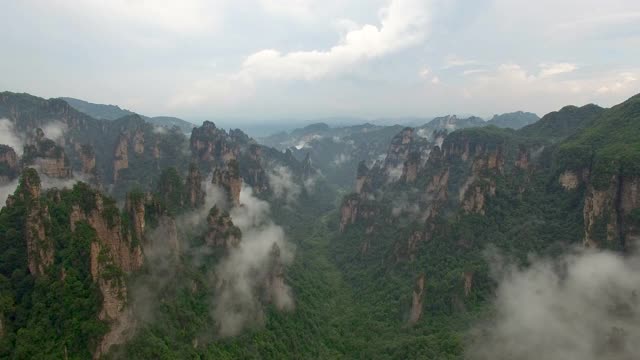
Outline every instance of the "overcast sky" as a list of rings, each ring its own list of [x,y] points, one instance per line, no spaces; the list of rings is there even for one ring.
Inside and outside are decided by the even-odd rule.
[[[640,0],[215,0],[15,0],[1,1],[2,44],[0,90],[26,92],[45,97],[71,96],[99,103],[113,103],[146,115],[172,115],[195,121],[207,118],[247,119],[317,118],[333,116],[377,117],[432,116],[448,114],[476,114],[482,116],[517,110],[533,111],[541,115],[567,104],[596,103],[608,107],[640,92]]]

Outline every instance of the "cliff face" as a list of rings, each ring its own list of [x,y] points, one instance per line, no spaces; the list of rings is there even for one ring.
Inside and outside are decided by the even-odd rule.
[[[584,240],[584,246],[612,248],[626,250],[628,245],[628,239],[635,235],[636,230],[631,219],[632,213],[640,207],[640,177],[615,175],[610,178],[607,188],[596,188],[591,182],[587,186],[583,210],[585,231]]]
[[[417,323],[421,319],[423,312],[423,302],[425,294],[425,286],[426,278],[424,274],[421,274],[416,281],[412,294],[412,302],[409,317],[408,323],[412,325]]]
[[[262,147],[255,144],[249,145],[248,160],[243,163],[244,167],[246,170],[246,175],[244,179],[247,184],[252,187],[255,193],[259,194],[264,192],[269,189],[268,177],[263,166],[263,158],[264,156]]]
[[[217,247],[222,247],[229,250],[232,247],[236,247],[239,245],[241,237],[241,231],[233,223],[229,214],[226,212],[214,206],[210,211],[207,217],[207,231],[205,235],[205,238],[207,245]]]
[[[203,205],[205,201],[205,192],[202,186],[203,179],[201,174],[198,168],[195,164],[191,164],[189,170],[186,180],[186,189],[187,203],[190,208],[196,208]]]
[[[18,161],[17,155],[13,148],[9,146],[0,144],[0,185],[5,184],[16,178],[19,172]]]
[[[49,220],[49,214],[48,207],[40,202],[40,197],[41,189],[40,184],[40,180],[34,169],[26,169],[22,177],[22,180],[16,195],[22,199],[26,204],[27,212],[25,224],[25,240],[27,247],[28,265],[30,273],[35,276],[43,275],[48,267],[53,263],[54,257],[54,245],[46,230],[46,224]]]
[[[25,152],[23,156],[23,162],[27,165],[34,165],[38,167],[40,172],[47,176],[57,178],[72,178],[72,171],[70,163],[63,148],[50,139],[45,138],[43,131],[38,127],[29,139],[28,144],[25,148]]]
[[[413,134],[414,130],[411,128],[406,128],[392,139],[388,150],[384,166],[387,173],[391,173],[401,166],[408,160],[413,140]]]
[[[118,180],[120,171],[129,167],[129,141],[128,134],[120,134],[117,144],[114,151],[113,170],[113,181],[115,182]]]
[[[242,179],[239,173],[238,163],[234,160],[230,160],[223,168],[215,168],[213,173],[212,184],[219,186],[224,191],[230,206],[234,207],[240,205],[240,193],[242,186]]]
[[[191,135],[190,144],[191,151],[196,160],[200,163],[206,164],[208,167],[212,167],[215,163],[224,163],[237,158],[240,148],[225,131],[216,127],[213,122],[205,121],[201,127],[194,128]]]

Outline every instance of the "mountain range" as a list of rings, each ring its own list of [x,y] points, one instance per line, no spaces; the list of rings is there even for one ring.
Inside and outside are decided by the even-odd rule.
[[[632,359],[639,350],[640,281],[635,250],[640,228],[640,94],[610,108],[566,106],[541,118],[524,112],[496,115],[489,122],[477,117],[443,116],[413,126],[368,124],[332,128],[324,122],[254,140],[241,129],[223,130],[207,120],[200,126],[137,115],[114,105],[98,105],[67,98],[47,99],[4,91],[0,96],[0,191],[5,204],[0,211],[0,358],[150,359],[328,358],[365,359]]]

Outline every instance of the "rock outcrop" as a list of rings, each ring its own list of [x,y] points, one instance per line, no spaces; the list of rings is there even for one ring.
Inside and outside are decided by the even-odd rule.
[[[19,172],[18,161],[17,155],[15,151],[12,147],[5,145],[0,144],[0,185],[5,184],[11,181],[17,177]]]
[[[186,194],[186,204],[191,208],[196,208],[204,205],[206,195],[202,185],[203,179],[199,169],[195,164],[191,164],[189,168],[188,174],[186,178],[185,188]]]
[[[205,240],[208,246],[221,247],[229,249],[232,247],[236,247],[240,244],[241,234],[240,229],[234,225],[230,216],[227,212],[215,206],[209,210],[210,211],[207,217],[207,231],[205,235]]]
[[[415,324],[422,318],[423,312],[423,303],[425,292],[425,288],[426,276],[423,274],[421,274],[416,281],[412,294],[412,302],[408,322],[411,326]]]
[[[242,186],[242,178],[240,177],[238,163],[232,159],[222,168],[218,167],[214,169],[212,180],[212,184],[216,185],[221,188],[227,197],[230,207],[240,206],[240,193]]]

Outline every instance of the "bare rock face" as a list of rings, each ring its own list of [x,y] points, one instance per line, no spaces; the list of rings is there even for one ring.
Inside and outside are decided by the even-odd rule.
[[[413,135],[414,129],[408,127],[404,129],[392,139],[387,154],[384,166],[384,168],[387,173],[392,172],[399,167],[404,165],[404,163],[408,160],[411,149],[411,146],[413,142]]]
[[[462,275],[464,284],[463,290],[464,288],[464,297],[468,297],[471,292],[473,284],[473,276],[474,276],[473,272],[469,271],[465,271]]]
[[[90,175],[95,175],[96,169],[96,160],[95,153],[93,149],[90,145],[81,145],[79,151],[80,158],[82,166],[82,170],[83,174]]]
[[[0,185],[5,184],[9,182],[17,177],[19,172],[18,161],[16,153],[13,148],[9,146],[0,144]]]
[[[227,249],[238,246],[241,239],[241,230],[234,225],[229,214],[215,206],[210,211],[207,217],[207,231],[205,235],[205,238],[207,245],[217,247],[223,247]]]
[[[230,205],[233,207],[240,205],[240,193],[242,186],[242,178],[240,177],[238,165],[237,161],[231,160],[225,164],[227,165],[223,169],[217,168],[213,171],[212,183],[220,187],[226,195]]]
[[[195,164],[191,164],[189,170],[186,180],[186,187],[187,203],[189,207],[194,208],[200,207],[204,204],[205,200],[205,192],[202,186],[203,179],[199,169]]]
[[[418,168],[420,161],[420,153],[411,153],[406,161],[405,161],[403,169],[402,178],[406,183],[411,183],[415,182],[417,178]]]
[[[421,318],[423,314],[423,304],[426,278],[424,274],[421,274],[416,281],[413,291],[412,296],[412,303],[410,311],[408,323],[412,325],[416,324]]]
[[[41,173],[49,177],[60,178],[72,178],[72,172],[70,163],[62,147],[57,144],[52,140],[45,138],[42,130],[38,127],[29,139],[23,157],[23,161],[28,165],[34,165],[38,166]]]
[[[125,133],[120,135],[118,142],[114,151],[113,174],[115,183],[118,180],[120,171],[129,167],[129,141],[128,134]]]
[[[137,129],[133,136],[133,140],[132,138],[134,152],[138,155],[142,155],[144,153],[145,147],[145,142],[144,133],[141,129]]]
[[[230,136],[223,130],[216,127],[214,123],[205,120],[202,126],[193,129],[190,140],[190,145],[192,153],[198,161],[211,165],[215,163],[225,163],[231,160],[236,159],[239,153],[239,147],[235,145]]]
[[[519,149],[518,153],[517,158],[514,164],[516,168],[526,171],[529,170],[530,166],[530,155],[526,148],[524,146],[520,146]]]
[[[569,170],[565,170],[560,176],[558,181],[565,190],[573,190],[577,188],[580,182],[578,175],[573,171]]]
[[[634,235],[636,230],[629,218],[632,212],[640,208],[640,177],[631,176],[613,175],[610,180],[607,188],[596,188],[593,184],[588,184],[583,211],[585,231],[584,244],[588,247],[618,247],[624,250],[628,247],[627,241],[629,237]]]
[[[35,276],[43,275],[48,267],[54,262],[54,245],[52,240],[47,237],[45,222],[49,222],[49,215],[48,208],[40,203],[40,194],[41,190],[39,177],[34,169],[26,169],[23,174],[21,183],[19,187],[17,195],[26,202],[27,212],[27,217],[25,223],[25,238],[27,247],[28,267],[31,274]]]
[[[269,189],[269,184],[268,177],[262,165],[263,153],[262,147],[252,143],[249,147],[247,164],[245,162],[247,175],[245,179],[248,185],[252,187],[256,194],[263,193]]]
[[[346,199],[342,205],[341,209],[340,232],[344,232],[346,226],[350,224],[354,224],[357,218],[358,214],[359,198],[353,198]]]
[[[110,324],[110,331],[101,339],[93,358],[98,358],[109,350],[112,345],[124,342],[127,338],[127,331],[134,326],[130,313],[126,306],[128,290],[124,281],[124,275],[140,268],[144,260],[140,242],[134,242],[134,237],[139,236],[137,240],[142,240],[144,229],[144,204],[140,202],[129,199],[126,206],[133,221],[133,232],[124,226],[119,215],[113,206],[105,207],[103,196],[96,192],[94,208],[90,210],[82,208],[78,205],[73,205],[70,217],[71,231],[75,231],[77,221],[85,221],[96,231],[97,239],[91,244],[90,267],[93,280],[97,283],[103,298],[102,306],[98,317]]]

